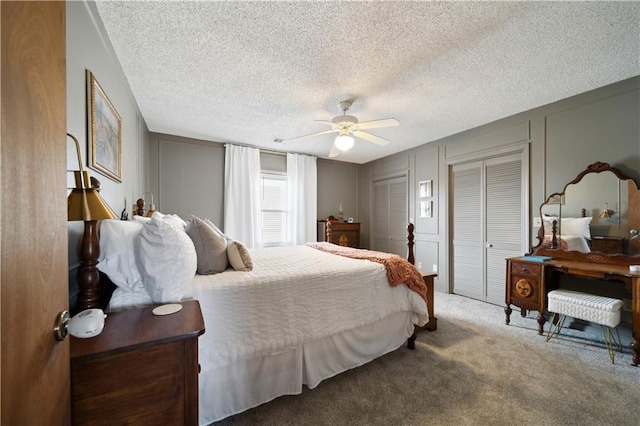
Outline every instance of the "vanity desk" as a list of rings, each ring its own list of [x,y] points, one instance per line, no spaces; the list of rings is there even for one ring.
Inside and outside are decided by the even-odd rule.
[[[511,304],[520,307],[522,316],[526,316],[527,311],[538,311],[538,334],[543,334],[543,330],[546,320],[544,315],[547,303],[547,293],[552,290],[558,288],[557,282],[558,274],[565,274],[583,278],[622,282],[627,290],[632,296],[633,340],[631,344],[634,365],[640,364],[640,272],[630,272],[628,265],[604,264],[584,261],[557,259],[542,262],[538,261],[526,260],[527,256],[507,259],[507,307],[505,308],[506,324],[510,324]]]
[[[563,192],[550,195],[540,208],[540,216],[543,223],[538,232],[538,243],[524,256],[506,259],[506,324],[510,324],[511,304],[520,308],[523,317],[530,311],[537,311],[538,333],[543,335],[547,302],[547,292],[559,288],[562,274],[587,280],[599,280],[598,285],[605,286],[613,281],[623,283],[631,304],[633,365],[640,365],[640,272],[631,272],[630,265],[640,265],[640,238],[633,238],[632,229],[640,230],[640,191],[636,182],[608,164],[599,162],[591,165],[565,186]],[[591,242],[602,239],[619,241],[620,251],[615,251],[611,246],[605,251]],[[613,188],[594,192],[594,179],[601,174],[601,179],[612,181]],[[612,201],[604,202],[600,199],[591,202],[587,199],[594,194],[602,193]],[[579,210],[586,210],[592,214],[586,217],[576,217]],[[582,193],[577,184],[588,180],[588,186],[582,185]],[[598,238],[598,232],[604,234],[606,238]],[[616,210],[608,208],[614,204]],[[600,211],[598,206],[606,206]]]

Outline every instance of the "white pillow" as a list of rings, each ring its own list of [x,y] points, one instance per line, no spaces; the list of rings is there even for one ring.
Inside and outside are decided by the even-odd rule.
[[[154,214],[149,222],[145,224],[136,238],[137,260],[138,267],[142,277],[144,285],[154,302],[158,303],[177,302],[181,300],[184,295],[188,293],[188,288],[196,272],[197,260],[194,244],[187,234],[168,220],[164,220],[162,216]]]
[[[244,245],[238,241],[229,239],[227,246],[227,255],[230,263],[234,270],[239,271],[251,271],[253,268],[252,260],[248,251]]]
[[[133,215],[132,220],[138,222],[142,224],[149,222],[151,218],[144,216],[137,215]]]
[[[144,286],[142,289],[144,291],[130,291],[130,290],[118,287],[114,291],[107,307],[106,312],[115,312],[120,310],[146,306],[154,303]]]
[[[196,216],[192,216],[187,222],[185,231],[194,243],[197,256],[197,273],[203,275],[219,273],[224,271],[228,268],[227,245],[227,241],[223,233]]]
[[[561,235],[570,235],[579,236],[583,237],[587,239],[591,239],[590,227],[591,217],[585,217],[583,218],[562,218],[560,231]]]
[[[134,242],[143,225],[134,221],[108,220],[102,220],[100,228],[100,251],[97,268],[107,275],[116,286],[133,291],[145,291],[141,276],[137,266],[134,248]]]
[[[186,228],[187,224],[184,220],[177,215],[175,214],[163,214],[157,211],[152,214],[152,218],[155,217],[160,218],[166,221],[182,230]]]

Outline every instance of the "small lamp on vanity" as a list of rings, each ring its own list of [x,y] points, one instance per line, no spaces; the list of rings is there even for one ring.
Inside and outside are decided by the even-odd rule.
[[[99,273],[97,266],[100,249],[97,231],[97,221],[105,219],[116,219],[117,217],[99,194],[96,188],[92,186],[88,172],[83,170],[79,143],[76,137],[67,132],[67,135],[75,141],[79,167],[79,171],[74,171],[75,185],[68,197],[68,221],[84,221],[84,230],[81,245],[80,258],[81,264],[78,275],[78,281],[81,292],[78,302],[78,309],[82,310],[99,307],[98,292]]]

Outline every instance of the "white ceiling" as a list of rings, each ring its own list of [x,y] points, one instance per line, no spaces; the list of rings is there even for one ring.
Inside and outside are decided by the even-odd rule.
[[[341,113],[337,103],[345,99],[355,100],[349,112],[361,121],[392,117],[400,120],[400,126],[370,131],[392,141],[384,148],[358,139],[354,148],[336,159],[357,163],[364,163],[542,105],[640,74],[640,2],[371,2],[157,1],[131,2],[98,1],[97,8],[150,131],[221,142],[231,142],[272,150],[298,152],[327,157],[333,140],[332,134],[287,143],[286,139],[329,128],[313,120],[328,120]],[[273,142],[274,138],[285,139],[281,145]]]

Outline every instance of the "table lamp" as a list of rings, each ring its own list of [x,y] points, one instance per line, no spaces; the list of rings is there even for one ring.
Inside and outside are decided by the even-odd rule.
[[[78,275],[78,281],[81,292],[78,301],[78,309],[82,311],[91,308],[99,308],[98,284],[99,280],[99,274],[97,266],[100,249],[97,230],[97,220],[114,219],[118,218],[91,184],[88,172],[83,169],[79,143],[76,137],[71,134],[66,134],[75,142],[79,167],[79,171],[74,171],[75,185],[68,197],[68,221],[84,221],[84,230],[81,244],[80,259],[81,264]]]

